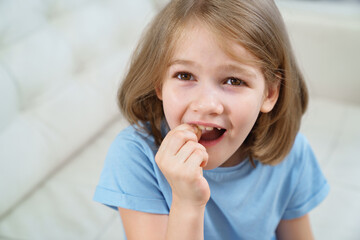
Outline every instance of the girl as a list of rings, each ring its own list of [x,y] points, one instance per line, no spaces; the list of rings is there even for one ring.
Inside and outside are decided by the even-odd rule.
[[[110,148],[94,199],[119,210],[127,238],[132,239],[295,239],[313,239],[307,213],[325,198],[329,188],[306,138],[298,133],[301,117],[307,107],[308,95],[303,78],[296,64],[280,13],[272,0],[172,0],[155,18],[134,53],[130,68],[118,93],[119,107],[132,125],[119,134]]]

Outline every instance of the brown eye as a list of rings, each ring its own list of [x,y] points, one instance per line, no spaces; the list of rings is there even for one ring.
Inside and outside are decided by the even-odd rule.
[[[237,78],[231,77],[232,78],[228,78],[226,81],[226,84],[236,86],[240,86],[244,84],[244,80],[243,82],[242,80]]]
[[[183,80],[193,80],[193,76],[189,73],[178,73],[177,76],[178,79]]]

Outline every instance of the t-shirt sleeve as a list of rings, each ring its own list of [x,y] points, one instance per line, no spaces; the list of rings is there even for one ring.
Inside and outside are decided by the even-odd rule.
[[[282,219],[292,219],[300,217],[308,213],[309,212],[323,201],[327,195],[329,191],[329,186],[322,172],[315,156],[307,140],[302,136],[298,136],[295,144],[300,145],[300,150],[298,155],[297,153],[297,164],[293,167],[298,168],[298,175],[296,183],[294,186],[294,190],[291,196],[290,200],[284,213]]]
[[[154,154],[150,146],[139,138],[135,138],[128,134],[124,133],[119,135],[112,144],[108,152],[100,179],[94,195],[94,200],[104,204],[115,209],[119,207],[145,212],[160,214],[168,214],[169,210],[163,195],[159,187],[158,180],[155,171],[155,167]]]

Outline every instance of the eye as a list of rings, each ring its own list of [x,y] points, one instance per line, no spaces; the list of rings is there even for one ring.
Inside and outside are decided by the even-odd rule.
[[[225,84],[229,85],[238,86],[244,85],[246,83],[242,80],[234,77],[231,77],[227,79],[225,83]]]
[[[176,75],[176,79],[177,78],[180,80],[186,80],[184,81],[194,80],[194,78],[192,74],[190,73],[184,72],[180,72],[182,73],[178,73],[174,74]]]

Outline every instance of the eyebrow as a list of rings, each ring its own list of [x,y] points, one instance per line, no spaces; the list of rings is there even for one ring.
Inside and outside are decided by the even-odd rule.
[[[219,71],[230,72],[238,73],[240,74],[244,74],[249,77],[252,78],[256,77],[256,74],[252,71],[248,70],[247,68],[242,66],[242,64],[223,64],[225,65],[220,65],[218,68]],[[174,65],[178,65],[191,66],[195,67],[200,68],[200,65],[193,61],[189,60],[179,59],[175,59],[169,63],[168,67],[170,67]]]
[[[224,71],[229,72],[233,72],[241,74],[245,74],[247,77],[254,78],[256,77],[256,74],[252,71],[244,67],[239,64],[233,65],[235,64],[225,64],[227,65],[223,65],[219,68],[222,69]]]
[[[168,64],[168,68],[169,67],[173,65],[185,65],[196,66],[200,66],[195,62],[190,60],[176,59],[172,61]]]

